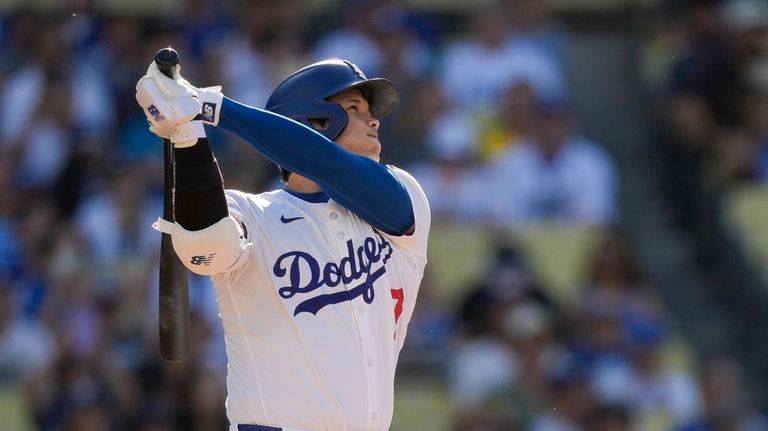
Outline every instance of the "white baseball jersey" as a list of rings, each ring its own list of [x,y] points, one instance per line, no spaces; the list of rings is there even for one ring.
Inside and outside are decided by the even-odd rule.
[[[380,232],[332,200],[319,203],[308,202],[281,190],[254,195],[231,190],[226,191],[230,213],[244,225],[249,243],[235,265],[226,273],[213,276],[225,336],[228,359],[228,386],[227,414],[234,431],[237,424],[257,424],[311,431],[387,431],[392,420],[395,368],[414,307],[425,264],[430,217],[428,202],[418,182],[405,171],[394,168],[395,173],[405,185],[411,198],[415,219],[415,231],[412,235],[396,237]]]

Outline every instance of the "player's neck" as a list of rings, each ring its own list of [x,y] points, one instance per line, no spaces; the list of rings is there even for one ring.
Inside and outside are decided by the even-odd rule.
[[[317,183],[307,178],[295,173],[291,173],[286,184],[286,188],[292,191],[300,193],[314,193],[322,191]]]

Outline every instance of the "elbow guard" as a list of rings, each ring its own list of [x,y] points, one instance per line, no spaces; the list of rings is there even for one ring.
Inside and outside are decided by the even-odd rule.
[[[233,217],[227,216],[216,223],[204,229],[196,231],[188,231],[176,223],[172,223],[160,218],[154,225],[155,229],[171,235],[174,249],[183,264],[191,271],[200,275],[213,275],[227,272],[238,267],[247,256],[247,241],[239,224]]]

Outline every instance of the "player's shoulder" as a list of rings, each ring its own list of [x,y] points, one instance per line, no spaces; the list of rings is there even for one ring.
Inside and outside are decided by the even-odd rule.
[[[428,200],[423,188],[416,178],[411,174],[403,169],[392,165],[387,165],[387,167],[403,184],[411,196],[412,202],[423,201],[425,206],[428,207]]]
[[[397,177],[402,181],[409,183],[421,188],[419,183],[414,176],[405,170],[396,166],[392,165],[386,165],[389,170]]]
[[[225,194],[228,205],[242,210],[249,208],[254,211],[263,212],[269,207],[281,201],[285,198],[284,193],[280,190],[269,191],[256,194],[233,189],[226,189]]]

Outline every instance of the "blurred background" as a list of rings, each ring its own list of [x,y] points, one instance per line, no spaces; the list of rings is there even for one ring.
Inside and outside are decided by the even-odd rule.
[[[160,235],[150,228],[162,205],[162,150],[134,99],[134,86],[159,48],[171,45],[181,52],[184,76],[199,86],[222,84],[228,96],[261,108],[275,84],[302,65],[331,55],[351,59],[369,75],[392,78],[402,90],[402,104],[382,124],[383,160],[411,171],[423,184],[434,211],[429,263],[398,370],[394,431],[747,431],[768,430],[768,286],[764,271],[768,264],[768,1],[755,0],[0,0],[0,431],[92,431],[223,430],[226,359],[213,291],[207,279],[191,279],[193,342],[191,357],[179,365],[160,360],[157,345],[157,268]],[[227,187],[259,192],[275,185],[278,171],[249,146],[225,134],[211,135]]]

